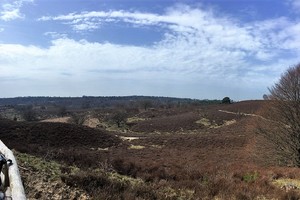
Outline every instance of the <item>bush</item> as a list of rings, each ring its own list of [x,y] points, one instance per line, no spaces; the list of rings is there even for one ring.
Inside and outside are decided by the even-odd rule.
[[[231,104],[232,102],[232,100],[228,97],[224,97],[222,100],[222,104]]]
[[[255,182],[257,179],[259,175],[258,172],[253,172],[255,173],[248,173],[243,176],[242,180],[248,183],[253,182]]]
[[[31,108],[26,108],[23,112],[22,114],[24,119],[24,120],[29,121],[36,121],[37,119],[37,115],[35,111]]]
[[[112,162],[113,169],[114,168],[119,174],[124,175],[130,176],[132,177],[136,177],[137,173],[140,169],[140,167],[136,166],[135,163],[131,162],[124,162],[124,160],[122,159],[117,159]]]
[[[121,125],[123,122],[124,124],[127,118],[127,114],[128,113],[119,111],[113,115],[111,119],[116,123],[118,127],[121,127]]]

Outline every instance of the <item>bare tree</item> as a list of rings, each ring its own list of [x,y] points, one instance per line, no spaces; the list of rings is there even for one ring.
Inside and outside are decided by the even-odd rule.
[[[86,115],[83,113],[84,114],[80,113],[75,113],[75,112],[71,114],[71,122],[78,125],[83,125],[86,120]]]
[[[270,111],[272,112],[272,118],[277,121],[276,133],[270,135],[269,139],[273,139],[277,143],[277,147],[283,152],[287,153],[291,162],[295,165],[300,166],[300,63],[291,67],[284,73],[276,84],[269,89],[270,95],[267,96],[270,101],[271,107]]]
[[[145,111],[152,107],[153,106],[153,102],[150,100],[143,100],[145,101],[141,101],[140,103],[142,107]]]
[[[65,117],[63,116],[67,115],[67,110],[66,106],[59,106],[58,109],[57,113],[58,111],[58,116]]]
[[[269,97],[270,100],[273,100],[274,107],[277,114],[280,114],[281,118],[281,122],[287,125],[292,129],[294,133],[300,135],[300,62],[298,65],[289,68],[281,77],[278,83],[277,83],[269,89],[270,94]]]
[[[23,118],[26,121],[36,121],[37,119],[37,114],[34,110],[32,106],[27,106],[23,108],[22,107],[21,111]]]

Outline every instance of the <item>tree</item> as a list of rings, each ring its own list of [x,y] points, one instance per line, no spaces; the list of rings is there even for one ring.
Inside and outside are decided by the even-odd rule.
[[[127,118],[127,113],[125,112],[119,111],[117,112],[113,115],[111,119],[116,123],[118,127],[121,127],[121,123],[124,123],[125,122]]]
[[[152,107],[153,106],[153,102],[150,100],[143,100],[145,101],[141,101],[141,105],[142,107],[145,111]]]
[[[269,100],[269,96],[266,94],[264,94],[263,97],[264,100]]]
[[[292,128],[294,133],[298,132],[300,137],[300,62],[299,64],[289,68],[281,77],[278,83],[277,83],[269,89],[270,94],[267,99],[273,100],[275,110],[281,115],[281,122],[282,122]]]
[[[66,106],[60,106],[58,109],[58,116],[64,117],[67,113],[67,109]]]
[[[272,86],[269,90],[270,94],[268,96],[271,106],[272,118],[278,122],[277,132],[269,138],[272,139],[276,142],[278,147],[280,148],[282,152],[286,152],[286,154],[292,161],[294,165],[300,166],[300,63],[296,65],[291,67],[280,77],[279,81]]]
[[[91,102],[87,100],[84,100],[82,103],[81,108],[83,109],[87,109],[91,108]],[[85,98],[87,98],[86,96]]]
[[[29,106],[25,107],[22,111],[22,115],[24,120],[29,121],[36,121],[37,119],[37,115],[35,111],[34,111],[32,106]]]
[[[78,125],[83,125],[86,120],[86,115],[83,113],[84,114],[76,113],[75,112],[71,114],[71,122]]]
[[[230,104],[231,103],[231,99],[228,97],[224,97],[222,100],[222,104]]]

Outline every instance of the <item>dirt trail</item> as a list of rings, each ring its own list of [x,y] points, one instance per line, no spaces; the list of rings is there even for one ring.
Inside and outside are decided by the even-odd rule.
[[[254,114],[245,113],[241,112],[234,112],[223,110],[217,110],[220,112],[231,114],[237,115],[250,116],[254,117],[258,117],[262,119],[270,121],[270,120],[260,115]]]
[[[140,137],[130,137],[122,136],[118,136],[124,141],[129,141],[129,142],[133,140],[137,140],[142,138]]]
[[[288,127],[290,126],[281,122],[268,119],[260,115],[254,114],[245,113],[241,112],[234,112],[223,110],[217,110],[220,112],[231,114],[236,115],[249,116],[258,118],[268,122],[276,123],[282,126]]]

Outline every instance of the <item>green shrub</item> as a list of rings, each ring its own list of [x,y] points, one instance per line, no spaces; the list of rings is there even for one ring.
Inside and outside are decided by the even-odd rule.
[[[257,172],[253,172],[245,174],[242,178],[242,180],[248,183],[253,182],[255,182],[259,176],[259,173]]]

